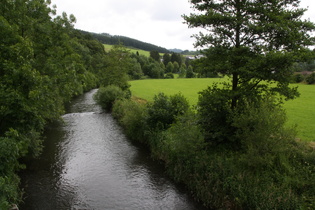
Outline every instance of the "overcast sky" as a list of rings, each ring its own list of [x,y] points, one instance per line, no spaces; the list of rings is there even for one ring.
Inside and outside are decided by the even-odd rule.
[[[174,48],[194,50],[193,44],[196,40],[190,36],[193,34],[198,33],[199,29],[188,29],[187,25],[183,23],[183,19],[180,15],[193,13],[189,0],[52,0],[52,5],[56,5],[58,14],[65,12],[69,15],[72,14],[77,18],[77,22],[75,28],[91,32],[102,33],[108,33],[112,35],[121,35],[136,39],[170,49]],[[315,22],[315,0],[301,0],[300,6],[304,8],[308,7],[305,18]]]

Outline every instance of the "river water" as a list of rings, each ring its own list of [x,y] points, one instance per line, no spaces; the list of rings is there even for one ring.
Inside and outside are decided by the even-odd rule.
[[[27,170],[22,173],[22,185],[25,191],[24,202],[19,210],[48,210],[93,209],[97,210],[110,209],[176,209],[180,210],[189,209],[204,209],[193,200],[182,187],[174,184],[165,174],[163,167],[150,159],[150,154],[143,148],[133,145],[124,135],[122,131],[110,114],[103,112],[99,106],[94,103],[92,96],[97,90],[93,90],[75,99],[69,108],[68,114],[63,116],[64,123],[54,123],[46,129],[43,153],[39,159],[30,161]]]

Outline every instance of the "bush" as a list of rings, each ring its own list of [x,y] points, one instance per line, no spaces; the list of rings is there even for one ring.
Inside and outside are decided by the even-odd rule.
[[[314,84],[315,82],[315,72],[306,77],[305,81],[309,84]]]
[[[205,131],[205,139],[210,142],[214,145],[223,144],[232,144],[230,143],[236,140],[233,137],[234,129],[232,125],[231,113],[232,111],[230,107],[231,101],[231,97],[228,89],[220,89],[216,87],[218,86],[213,86],[199,93],[198,109],[198,113],[200,117],[200,123],[202,127]]]
[[[195,75],[191,68],[188,68],[186,72],[186,78],[194,78],[195,76]]]
[[[94,96],[94,100],[103,108],[108,111],[111,111],[113,104],[117,99],[121,99],[126,97],[126,94],[122,89],[117,86],[113,85],[109,85],[109,86],[99,88],[99,89],[95,95]]]
[[[233,157],[233,161],[236,167],[231,172],[229,182],[225,184],[228,190],[234,199],[238,198],[239,205],[248,209],[295,209],[302,208],[304,197],[308,197],[310,193],[303,195],[304,189],[303,184],[308,183],[308,187],[314,189],[314,185],[309,177],[315,178],[310,171],[314,169],[314,165],[310,167],[301,153],[295,140],[295,129],[285,127],[286,119],[285,112],[276,102],[273,98],[266,97],[262,100],[254,103],[250,102],[245,103],[241,110],[247,110],[235,114],[232,120],[232,124],[236,129],[235,137],[241,144],[242,150]]]
[[[172,73],[167,73],[164,78],[167,79],[174,79],[174,74]]]
[[[121,100],[117,100],[114,104],[112,112],[113,112],[113,115],[125,129],[126,135],[132,140],[147,144],[145,135],[147,128],[146,121],[147,115],[147,111],[145,105],[131,100],[123,99]]]
[[[304,76],[301,74],[296,74],[292,75],[292,77],[291,82],[294,83],[300,83],[304,81]]]
[[[163,149],[162,147],[163,158],[167,165],[168,171],[175,179],[175,180],[185,182],[187,177],[183,170],[183,166],[185,165],[185,168],[194,168],[194,163],[197,158],[195,157],[205,148],[204,137],[202,130],[198,124],[196,114],[189,111],[184,114],[178,117],[175,123],[172,124],[170,128],[166,132],[166,136],[163,142]]]
[[[159,93],[159,94],[154,96],[154,99],[153,103],[149,104],[148,107],[148,117],[147,122],[150,128],[159,130],[165,130],[170,127],[170,126],[175,120],[176,116],[184,114],[189,108],[189,104],[186,98],[181,94],[176,94],[170,97],[167,96],[163,93]]]
[[[198,107],[204,112],[205,116],[200,115],[200,109],[198,115],[190,111],[186,100],[179,94],[169,97],[162,94],[156,95],[153,102],[147,106],[130,100],[116,100],[113,109],[113,114],[125,129],[126,133],[131,139],[139,141],[149,145],[152,156],[165,162],[168,174],[177,181],[185,184],[195,197],[208,207],[216,209],[314,209],[315,183],[315,155],[313,151],[294,140],[295,130],[285,128],[286,117],[284,111],[273,98],[268,97],[252,102],[244,99],[241,106],[232,111],[228,106],[222,108],[215,105],[225,105],[227,96],[225,91],[221,92],[215,89],[209,89],[203,95],[202,103],[205,107]],[[239,144],[237,148],[226,146],[217,147],[212,143],[204,142],[204,125],[199,124],[200,117],[219,117],[212,113],[207,116],[206,107],[212,110],[227,114],[223,117],[229,120],[227,124],[222,123],[215,125],[215,121],[211,122],[213,126],[228,126],[228,128],[222,128],[221,132],[233,128],[230,138]],[[206,106],[206,98],[211,99],[209,107]]]

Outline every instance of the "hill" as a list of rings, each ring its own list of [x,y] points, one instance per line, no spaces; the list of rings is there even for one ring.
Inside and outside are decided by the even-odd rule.
[[[157,51],[160,53],[170,53],[170,51],[168,49],[158,46],[148,43],[144,42],[131,38],[123,36],[115,35],[111,35],[107,33],[103,33],[99,34],[100,33],[95,33],[79,30],[80,32],[84,34],[89,35],[101,42],[102,44],[115,45],[121,43],[126,46],[129,47],[143,50],[148,51]]]

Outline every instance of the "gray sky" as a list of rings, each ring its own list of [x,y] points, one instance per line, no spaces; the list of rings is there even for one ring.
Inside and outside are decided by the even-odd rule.
[[[56,4],[58,14],[65,12],[69,15],[72,14],[77,18],[76,28],[91,32],[102,33],[108,33],[112,35],[121,35],[136,39],[170,49],[175,48],[186,50],[186,49],[193,50],[193,44],[196,40],[190,36],[196,33],[201,29],[188,29],[187,25],[183,23],[183,19],[180,15],[193,13],[188,0],[52,0],[52,5]],[[305,18],[315,22],[315,0],[301,0],[301,7],[310,9],[305,14]]]

